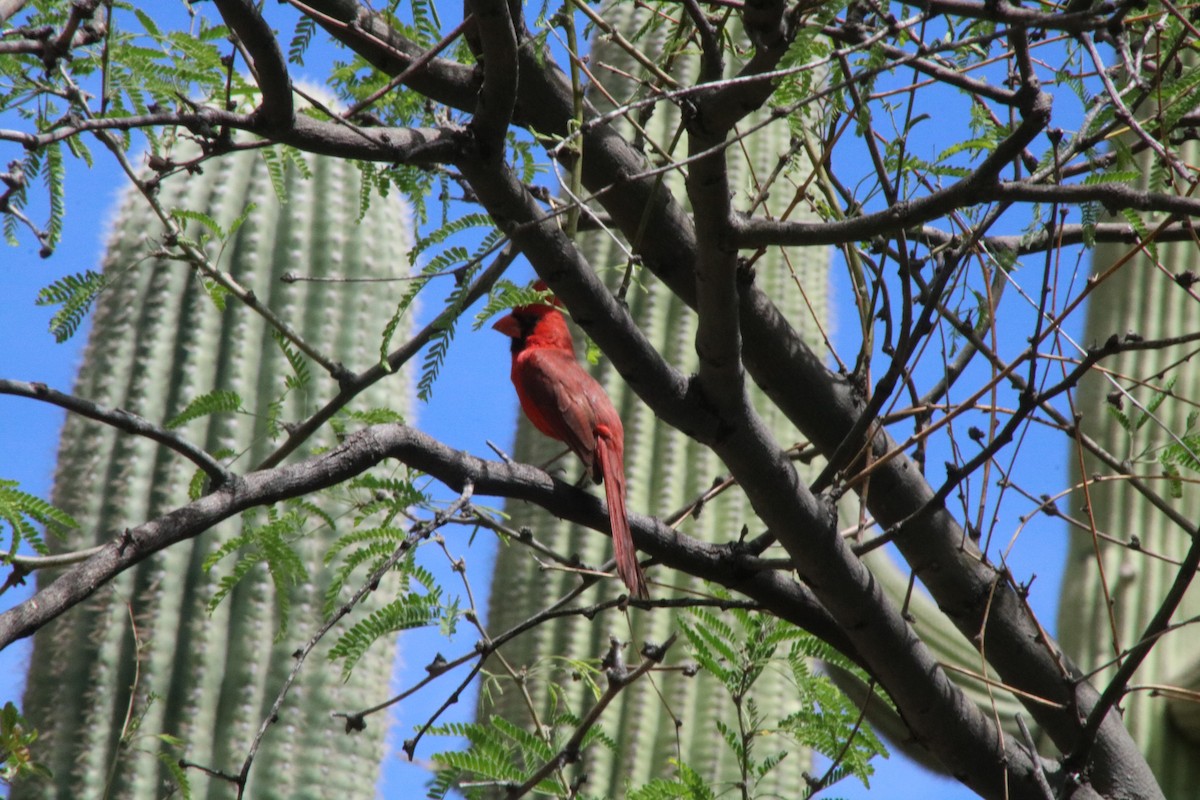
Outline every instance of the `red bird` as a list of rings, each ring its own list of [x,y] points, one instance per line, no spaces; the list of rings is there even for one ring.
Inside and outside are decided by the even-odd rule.
[[[584,463],[594,481],[604,483],[618,574],[632,593],[639,598],[649,598],[646,582],[638,561],[627,518],[625,481],[623,461],[623,427],[611,401],[601,386],[577,362],[571,337],[563,314],[551,305],[534,304],[516,307],[492,327],[513,339],[511,378],[525,414],[538,430],[549,437],[564,442]]]

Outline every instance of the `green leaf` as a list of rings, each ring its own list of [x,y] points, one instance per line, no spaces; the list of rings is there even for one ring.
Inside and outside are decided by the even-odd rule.
[[[50,770],[32,758],[39,749],[36,745],[40,733],[26,721],[15,704],[8,700],[0,711],[0,782],[9,783],[20,781],[30,790],[36,790],[37,782],[52,777]]]
[[[219,283],[209,278],[202,278],[202,286],[218,310],[222,312],[226,309],[226,299],[231,291]]]
[[[434,244],[440,244],[455,235],[470,229],[481,227],[491,229],[495,226],[489,215],[482,213],[472,213],[448,222],[416,241],[409,253],[410,264],[415,265],[421,254]]]
[[[284,336],[279,330],[272,330],[272,334],[294,373],[285,380],[285,385],[289,390],[307,387],[311,384],[311,371],[305,358]]]
[[[410,594],[395,599],[373,613],[366,619],[359,622],[339,638],[330,652],[330,658],[343,660],[342,675],[343,680],[347,679],[356,664],[375,641],[397,632],[430,625],[436,620],[438,614],[439,598],[437,594],[416,595]]]
[[[65,170],[60,143],[56,142],[45,148],[46,157],[44,163],[43,178],[46,185],[50,208],[50,215],[46,230],[46,248],[52,250],[60,240],[65,212]]]
[[[372,408],[363,410],[349,410],[342,412],[339,416],[367,425],[375,425],[393,423],[402,424],[406,421],[402,414],[390,408]]]
[[[176,429],[195,419],[215,413],[238,412],[243,411],[243,403],[241,397],[236,392],[229,390],[216,390],[195,398],[177,415],[166,422],[165,426],[169,429]]]
[[[1172,395],[1173,388],[1177,380],[1177,376],[1173,376],[1166,383],[1163,388],[1155,391],[1150,400],[1145,406],[1145,410],[1140,412],[1138,419],[1135,425],[1135,430],[1140,430],[1153,416],[1156,411],[1168,397]]]
[[[501,733],[512,741],[525,754],[538,760],[545,761],[551,759],[554,755],[554,751],[546,741],[527,730],[515,725],[505,718],[498,716],[492,716],[490,720],[493,726]]]
[[[294,31],[288,50],[288,61],[299,66],[304,66],[303,56],[308,48],[317,29],[317,24],[314,18],[302,15],[297,22]]]
[[[464,774],[461,769],[447,767],[435,770],[435,775],[429,786],[426,796],[427,800],[444,800],[449,792],[456,787],[460,778]]]
[[[495,285],[490,293],[487,301],[475,318],[472,329],[479,330],[494,316],[518,306],[537,304],[546,302],[553,296],[551,292],[539,290],[529,287],[520,287],[506,279],[500,279]]]
[[[0,478],[0,522],[7,523],[13,533],[8,550],[9,555],[4,558],[4,563],[11,563],[11,555],[16,553],[22,541],[28,541],[35,551],[43,555],[50,553],[38,530],[37,525],[44,526],[48,531],[55,532],[79,528],[78,523],[71,515],[36,496],[20,490],[18,482]]]
[[[307,521],[307,515],[293,505],[286,513],[279,515],[272,508],[268,513],[272,516],[266,525],[254,526],[246,523],[242,533],[230,539],[204,560],[202,567],[207,571],[212,569],[218,561],[238,550],[246,550],[235,563],[231,572],[220,579],[217,588],[208,604],[208,610],[211,614],[220,603],[253,570],[260,565],[265,565],[274,585],[274,598],[280,621],[280,626],[276,636],[276,642],[285,635],[288,629],[291,589],[308,579],[308,570],[291,542],[300,536]]]
[[[58,305],[62,306],[51,318],[49,328],[58,343],[65,342],[74,335],[97,297],[106,285],[106,279],[103,274],[88,270],[84,272],[65,276],[39,291],[35,303],[40,306]]]
[[[1132,432],[1132,425],[1126,414],[1118,408],[1110,403],[1105,406],[1106,411],[1118,424],[1121,428],[1127,432]]]
[[[260,150],[261,156],[267,171],[268,176],[277,199],[281,205],[287,205],[288,197],[285,176],[285,162],[276,148],[272,147],[265,147]]]
[[[1148,227],[1140,215],[1133,209],[1126,208],[1121,210],[1121,214],[1131,226],[1145,247],[1147,252],[1153,260],[1158,260],[1157,244],[1151,235]]]
[[[1163,461],[1163,470],[1164,476],[1168,478],[1169,496],[1173,499],[1181,499],[1183,496],[1183,485],[1181,472],[1175,464],[1169,461]]]
[[[206,213],[192,209],[176,208],[170,211],[171,217],[185,226],[189,221],[197,224],[219,241],[224,241],[227,237],[226,231],[216,220]]]

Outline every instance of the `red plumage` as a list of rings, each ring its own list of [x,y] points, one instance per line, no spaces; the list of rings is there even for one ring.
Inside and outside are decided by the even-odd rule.
[[[649,594],[632,540],[625,503],[626,492],[623,459],[623,427],[615,409],[602,386],[577,363],[571,337],[562,313],[550,305],[534,304],[515,308],[492,327],[513,339],[511,377],[523,410],[535,427],[545,435],[565,443],[585,464],[593,480],[604,484],[618,574],[634,596],[648,598]]]

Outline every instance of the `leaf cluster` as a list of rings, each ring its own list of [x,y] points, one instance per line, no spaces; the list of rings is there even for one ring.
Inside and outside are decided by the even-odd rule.
[[[3,562],[10,563],[22,542],[27,542],[39,553],[45,555],[50,552],[40,532],[39,525],[51,532],[77,528],[78,524],[71,515],[40,498],[20,490],[16,481],[0,479],[0,522],[7,524],[11,531],[11,538]]]
[[[752,791],[785,757],[810,749],[831,759],[835,769],[818,788],[823,788],[845,777],[856,777],[866,785],[873,770],[871,759],[888,753],[855,706],[828,677],[811,668],[815,660],[825,660],[861,675],[861,671],[821,640],[775,617],[733,608],[720,616],[709,609],[692,609],[679,623],[690,644],[691,655],[703,670],[717,678],[725,689],[735,720],[719,719],[716,724],[726,744],[741,767],[743,779]],[[766,711],[776,706],[773,701],[760,702],[753,687],[767,670],[783,670],[790,678],[794,693],[792,711],[781,716]],[[791,741],[788,751],[779,746],[781,741]]]
[[[311,503],[293,502],[288,510],[281,512],[275,508],[267,508],[265,524],[256,524],[244,515],[242,532],[225,542],[207,557],[202,564],[205,571],[210,571],[221,561],[234,553],[238,554],[229,572],[221,576],[216,589],[208,603],[209,614],[257,568],[265,566],[274,587],[274,598],[279,624],[276,640],[281,639],[288,631],[292,589],[309,579],[308,569],[296,550],[296,542],[309,532],[310,519],[314,508]]]

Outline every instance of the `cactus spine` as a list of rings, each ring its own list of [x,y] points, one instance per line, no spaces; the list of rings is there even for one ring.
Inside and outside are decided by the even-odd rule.
[[[309,523],[298,547],[310,578],[290,592],[291,634],[272,644],[279,628],[273,584],[260,564],[210,615],[206,607],[232,558],[206,573],[204,559],[243,528],[237,519],[145,561],[36,637],[24,705],[26,715],[42,731],[56,783],[51,793],[39,784],[15,788],[12,797],[160,797],[169,776],[158,758],[191,762],[236,772],[293,662],[292,652],[319,619],[331,572],[320,560],[333,532]],[[219,312],[194,272],[182,262],[151,257],[162,229],[141,197],[128,192],[120,205],[103,264],[109,286],[101,294],[75,393],[159,422],[175,416],[195,397],[214,390],[235,391],[249,414],[218,414],[188,422],[185,433],[212,452],[234,453],[233,469],[248,470],[275,448],[264,422],[276,411],[282,421],[300,420],[337,391],[333,381],[314,367],[311,385],[283,394],[291,368],[264,320],[233,299]],[[226,227],[252,202],[258,204],[216,262],[311,342],[347,365],[363,367],[376,358],[374,333],[362,320],[386,319],[392,309],[386,293],[326,283],[280,281],[285,271],[314,276],[389,277],[408,267],[409,212],[397,202],[376,198],[364,220],[358,221],[358,174],[350,163],[327,157],[311,157],[308,181],[292,167],[283,173],[288,203],[278,203],[264,159],[252,150],[205,162],[202,173],[169,177],[159,189],[164,207],[199,210]],[[385,726],[376,724],[354,738],[344,734],[329,712],[355,707],[389,681],[393,651],[380,643],[359,664],[347,683],[323,659],[327,646],[314,653],[257,755],[246,797],[373,797]],[[185,503],[194,466],[147,440],[72,416],[63,428],[53,500],[81,522],[79,538],[62,544],[72,550],[105,541],[122,529]],[[393,382],[361,395],[358,408],[389,405],[406,412],[409,391]],[[190,770],[193,797],[232,797],[233,786]],[[316,503],[335,518],[347,510],[322,497]],[[182,751],[166,747],[158,738],[166,733],[184,740]],[[127,745],[118,745],[132,719],[138,724]],[[187,235],[199,238],[200,227],[192,223]]]
[[[665,673],[627,688],[605,716],[605,730],[617,743],[617,754],[597,747],[586,753],[587,795],[620,797],[625,789],[671,773],[670,759],[679,758],[716,785],[741,779],[738,766],[713,722],[721,718],[737,730],[726,694],[714,678]],[[665,516],[700,497],[725,470],[712,452],[658,421],[607,363],[593,368],[624,420],[629,508]],[[661,642],[678,629],[673,612],[633,613],[631,632],[617,614],[599,624],[576,617],[540,626],[504,651],[510,664],[543,670],[553,657],[596,658],[606,653],[610,633],[639,646],[643,640]],[[798,328],[815,340],[818,322],[827,319],[828,253],[826,249],[775,251],[756,262],[756,279]],[[568,572],[540,572],[523,547],[511,546],[499,553],[492,586],[489,629],[500,632],[550,605],[578,583]],[[648,272],[638,272],[627,299],[630,313],[663,357],[685,372],[696,369],[695,315]],[[514,526],[524,526],[559,551],[598,566],[610,557],[610,542],[593,531],[567,524],[519,502],[508,505]],[[770,174],[789,145],[789,127],[782,121],[756,133],[743,142],[750,164],[735,143],[729,159],[730,181],[743,205],[755,194],[753,180]],[[754,526],[753,513],[741,490],[732,489],[706,505],[702,514],[681,526],[685,533],[709,541],[735,540],[745,523]],[[605,63],[634,75],[642,74],[636,62],[606,37],[597,37],[591,46],[591,71],[621,102],[638,90],[631,83],[611,78]],[[569,671],[534,674],[527,682],[544,724],[552,715],[551,684],[556,684],[570,708],[580,714],[591,703],[583,686],[570,682]],[[626,261],[625,253],[608,235],[590,234],[579,237],[583,253],[611,284],[619,280]],[[793,691],[784,676],[768,671],[755,686],[757,702],[775,720],[784,715]],[[521,417],[514,450],[518,460],[543,464],[561,448],[538,433]],[[791,753],[759,788],[766,794],[794,791],[808,762],[807,754]],[[650,138],[665,148],[674,140],[680,119],[672,106],[663,103],[643,125]],[[646,10],[614,2],[603,11],[606,20],[631,39],[648,22]],[[657,584],[653,568],[648,574],[655,597],[686,597],[707,591],[702,582],[677,573]],[[528,723],[529,713],[517,691],[507,691],[479,708],[482,717],[493,714]],[[753,386],[754,402],[780,442],[793,443],[802,437]],[[643,52],[664,51],[669,42],[649,40],[667,33],[660,29],[637,41]],[[671,66],[673,77],[695,73],[695,59],[682,57]],[[772,210],[780,214],[789,199],[784,184],[778,184]],[[671,172],[665,183],[679,197],[685,197],[681,176]],[[589,96],[601,113],[612,107],[594,90]],[[621,587],[609,584],[599,590],[603,596],[614,597]]]
[[[1116,384],[1095,372],[1082,381],[1076,402],[1083,431],[1119,457],[1134,460],[1171,442],[1166,431],[1182,434],[1200,391],[1200,376],[1181,363],[1192,351],[1186,345],[1126,354],[1104,362]],[[1140,637],[1178,571],[1178,565],[1146,555],[1151,552],[1179,561],[1192,542],[1186,532],[1157,510],[1126,481],[1091,483],[1086,496],[1079,489],[1072,495],[1071,516],[1087,522],[1086,501],[1097,530],[1129,543],[1136,536],[1140,550],[1102,541],[1098,544],[1121,648],[1129,648]],[[1175,336],[1195,330],[1197,306],[1193,291],[1172,278],[1194,268],[1195,244],[1158,244],[1157,261],[1140,253],[1097,287],[1090,301],[1084,346],[1132,331],[1148,339]],[[1193,698],[1170,701],[1158,692],[1132,691],[1121,702],[1124,722],[1143,751],[1167,798],[1192,797],[1200,780],[1200,735]],[[1115,670],[1112,632],[1092,536],[1074,529],[1069,546],[1059,613],[1059,641],[1085,672],[1106,665],[1093,682],[1102,687]],[[1184,629],[1163,636],[1140,667],[1134,682],[1141,685],[1177,685],[1194,692],[1199,688],[1200,641]],[[1119,385],[1144,407],[1171,377],[1177,377],[1171,396],[1154,411],[1155,419],[1130,436],[1111,411],[1106,397]],[[1168,501],[1183,516],[1194,521],[1200,511],[1200,498],[1193,483],[1184,483],[1182,498]],[[1100,244],[1094,249],[1094,272],[1101,273],[1126,254],[1127,246]],[[1200,594],[1192,590],[1185,596],[1173,619],[1177,622],[1200,615]],[[1104,469],[1089,458],[1082,473],[1075,449],[1069,454],[1074,484]],[[1166,484],[1152,482],[1162,470],[1154,462],[1134,464],[1134,472],[1150,477],[1152,489],[1167,498]],[[1200,147],[1186,144],[1178,155],[1189,162],[1200,155]],[[1135,420],[1140,412],[1127,397],[1121,402],[1126,415]]]

